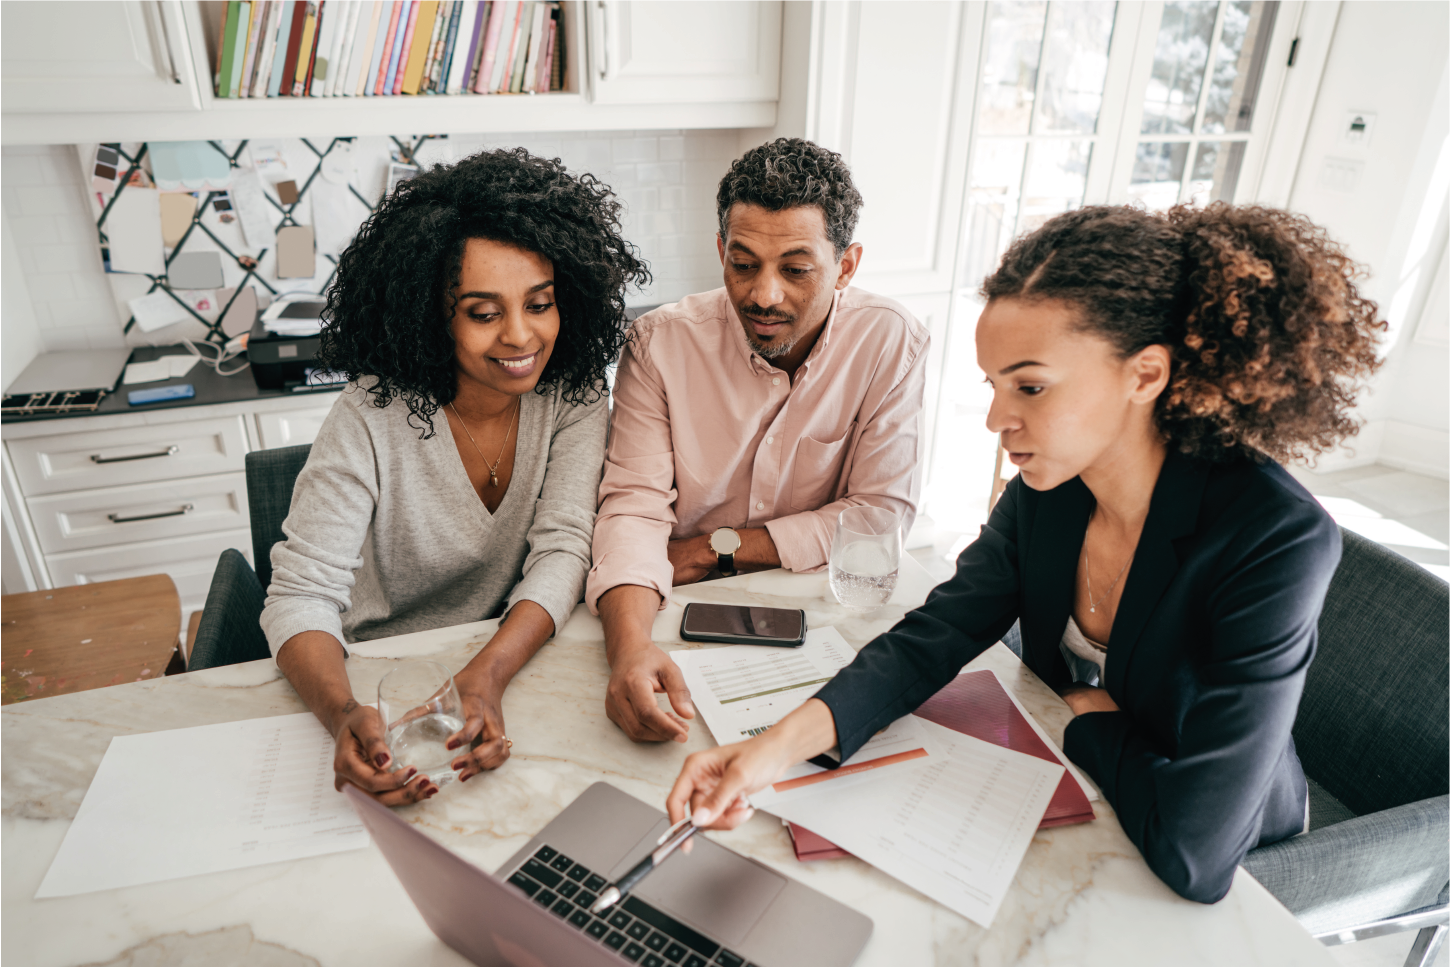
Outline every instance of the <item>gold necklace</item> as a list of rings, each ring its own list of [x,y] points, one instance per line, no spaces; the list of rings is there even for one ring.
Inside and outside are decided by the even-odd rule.
[[[1130,557],[1103,596],[1094,601],[1091,587],[1090,566],[1090,560],[1085,543],[1083,549],[1086,581],[1091,613],[1095,613],[1097,604],[1101,604],[1108,599],[1135,556],[1135,552]],[[1093,514],[1095,515],[1095,508]]]
[[[484,455],[472,435],[466,423],[453,405],[449,402],[448,407],[459,421],[470,441],[489,470],[490,486],[498,487],[497,470],[501,464],[506,446],[521,408],[521,398],[516,398],[518,402],[514,414],[511,418],[508,430],[500,450],[498,458],[491,465]]]

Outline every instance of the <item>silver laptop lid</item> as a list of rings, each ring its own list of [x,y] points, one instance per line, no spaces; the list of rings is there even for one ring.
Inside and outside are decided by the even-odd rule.
[[[131,348],[44,353],[36,357],[4,391],[8,394],[25,394],[104,389],[109,390],[114,387],[131,353]]]

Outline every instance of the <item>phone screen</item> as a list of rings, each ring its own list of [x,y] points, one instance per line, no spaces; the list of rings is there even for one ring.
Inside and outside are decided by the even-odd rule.
[[[755,637],[794,641],[802,637],[802,615],[799,611],[761,607],[691,603],[684,630],[691,634],[718,634]]]

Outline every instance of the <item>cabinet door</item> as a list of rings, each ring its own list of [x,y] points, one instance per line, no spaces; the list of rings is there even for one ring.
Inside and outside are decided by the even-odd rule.
[[[5,114],[199,110],[200,102],[179,3],[174,0],[79,0],[65,3],[5,3],[3,38],[0,43],[3,54],[3,93],[0,102]]]
[[[300,410],[258,413],[256,417],[261,449],[267,449],[313,443],[331,408],[331,402],[326,405]]]
[[[777,0],[701,0],[687,3],[644,0],[601,0],[588,4],[591,39],[593,100],[602,103],[695,103],[741,101],[773,101],[778,100],[782,4]]]
[[[176,584],[184,616],[204,604],[221,551],[232,548],[241,552],[250,563],[252,555],[250,529],[214,533],[141,542],[92,550],[47,556],[47,566],[57,587],[98,582],[157,573],[167,573]]]

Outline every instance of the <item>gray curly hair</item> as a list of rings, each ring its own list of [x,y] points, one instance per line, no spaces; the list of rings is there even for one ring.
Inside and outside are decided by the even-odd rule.
[[[812,205],[822,210],[828,235],[838,260],[852,241],[863,201],[852,180],[849,168],[840,155],[804,139],[781,138],[750,150],[734,162],[720,183],[717,195],[717,212],[721,239],[727,236],[729,211],[735,203],[755,204],[772,211]]]

